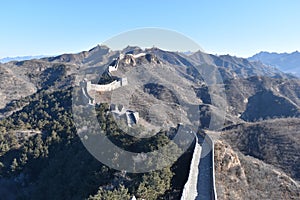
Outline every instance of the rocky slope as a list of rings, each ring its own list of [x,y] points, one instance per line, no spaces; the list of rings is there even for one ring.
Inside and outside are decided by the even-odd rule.
[[[222,136],[232,147],[246,155],[254,157],[274,166],[275,166],[283,171],[295,180],[300,181],[300,147],[300,122],[298,118],[292,118],[288,119],[281,119],[271,120],[254,123],[249,123],[241,124],[229,127],[225,131]]]
[[[274,78],[263,76],[254,76],[249,78],[241,79],[243,78],[232,79],[224,82],[230,112],[237,116],[242,116],[242,119],[249,121],[253,121],[261,119],[271,118],[285,116],[285,117],[290,116],[291,117],[299,115],[299,108],[300,104],[299,100],[300,96],[300,80],[293,78],[288,79]]]
[[[227,143],[222,141],[218,141],[215,146],[216,182],[218,197],[218,199],[228,200],[247,199],[261,199],[265,200],[274,199],[298,199],[300,196],[300,184],[281,171],[276,169],[273,165],[266,164],[262,161],[254,158],[250,156],[246,156],[238,151],[233,150],[231,146]]]

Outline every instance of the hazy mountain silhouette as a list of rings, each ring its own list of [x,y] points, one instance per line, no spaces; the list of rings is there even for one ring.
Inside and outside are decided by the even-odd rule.
[[[275,67],[287,73],[291,73],[296,75],[300,77],[300,52],[296,51],[295,52],[289,53],[277,53],[261,52],[249,58],[248,59],[252,61],[260,61],[265,64],[268,65]]]

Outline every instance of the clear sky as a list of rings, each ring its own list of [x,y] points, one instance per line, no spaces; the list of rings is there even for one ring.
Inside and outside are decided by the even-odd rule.
[[[11,56],[40,55],[55,55],[68,52],[72,53],[87,50],[117,34],[133,29],[145,27],[156,27],[165,28],[177,31],[191,38],[199,44],[206,52],[220,54],[228,54],[247,57],[264,50],[274,52],[289,52],[300,50],[300,0],[196,0],[192,1],[186,0],[138,0],[116,1],[82,0],[4,0],[0,2],[0,58]]]

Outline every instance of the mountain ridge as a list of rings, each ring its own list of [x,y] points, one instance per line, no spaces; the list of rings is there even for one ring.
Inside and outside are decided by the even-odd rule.
[[[45,55],[38,55],[34,56],[23,56],[9,57],[5,57],[0,59],[0,63],[5,63],[13,61],[22,61],[26,60],[39,59],[44,57],[48,57]]]

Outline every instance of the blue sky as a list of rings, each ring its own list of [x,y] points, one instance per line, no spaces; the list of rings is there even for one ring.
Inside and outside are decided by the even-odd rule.
[[[0,58],[11,56],[36,55],[54,55],[69,52],[76,52],[87,50],[121,32],[144,27],[156,27],[165,28],[177,31],[193,39],[207,52],[219,54],[228,54],[245,57],[250,56],[260,51],[283,52],[291,52],[300,49],[300,0],[198,0],[192,1],[162,0],[140,1],[130,0],[124,1],[74,0],[70,1],[46,0],[3,0],[0,4]]]

